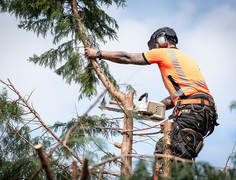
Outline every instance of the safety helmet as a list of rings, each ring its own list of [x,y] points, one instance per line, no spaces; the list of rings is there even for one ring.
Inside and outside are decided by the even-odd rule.
[[[178,43],[178,39],[176,34],[174,30],[172,28],[166,27],[162,27],[164,28],[159,28],[158,30],[153,33],[150,39],[147,44],[148,44],[149,50],[154,49],[152,48],[157,48],[156,46],[156,42],[161,48],[164,48],[168,46],[168,44],[167,40],[169,40],[176,44]]]

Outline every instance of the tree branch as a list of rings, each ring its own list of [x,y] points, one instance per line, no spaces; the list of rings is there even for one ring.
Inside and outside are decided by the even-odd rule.
[[[9,79],[8,80],[10,84],[10,85],[7,84],[1,81],[3,83],[8,87],[14,92],[18,95],[19,99],[21,99],[24,104],[30,111],[38,120],[47,131],[56,139],[59,143],[63,145],[63,147],[67,149],[82,165],[82,160],[67,146],[63,144],[63,143],[52,131],[42,120],[38,114],[34,109],[29,106],[29,105],[24,99],[19,92],[18,92]]]
[[[225,166],[223,170],[224,173],[226,173],[227,167],[227,165],[230,159],[235,152],[234,151],[234,150],[236,146],[236,141],[235,143],[231,153],[226,162]]]
[[[21,138],[32,147],[34,146],[25,138],[12,126],[8,123],[6,119],[4,119],[4,120],[9,127]],[[0,113],[2,114],[1,110]]]
[[[139,157],[144,158],[149,158],[160,157],[162,158],[167,157],[174,160],[179,161],[186,163],[195,163],[191,160],[185,159],[177,157],[172,155],[156,154],[154,156],[152,155],[134,154],[124,154],[126,155],[121,155],[110,158],[107,159],[95,165],[90,169],[92,169],[97,168],[95,167],[100,166],[109,162],[113,161],[117,159],[119,159],[123,157],[132,157],[141,158]]]
[[[122,133],[130,132],[137,131],[141,131],[150,129],[160,125],[169,120],[169,118],[167,118],[161,121],[157,124],[156,125],[145,128],[141,129],[127,130],[122,131]]]

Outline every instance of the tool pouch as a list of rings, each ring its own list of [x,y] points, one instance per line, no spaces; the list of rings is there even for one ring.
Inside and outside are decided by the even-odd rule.
[[[193,157],[197,157],[198,153],[200,152],[203,147],[204,143],[204,140],[201,134],[193,130],[188,128],[185,128],[180,131],[180,135],[182,138],[182,140],[181,140],[187,150],[191,155]]]

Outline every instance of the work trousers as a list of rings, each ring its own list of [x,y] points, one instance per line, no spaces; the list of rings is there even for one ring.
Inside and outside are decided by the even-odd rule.
[[[211,125],[209,115],[209,111],[204,111],[204,106],[200,105],[187,105],[187,106],[180,108],[173,112],[173,118],[172,141],[172,146],[171,144],[172,155],[186,159],[190,159],[195,158],[202,148],[203,146],[203,142],[204,142],[203,138],[207,133]],[[163,154],[163,142],[162,137],[156,144],[156,148],[154,154]]]

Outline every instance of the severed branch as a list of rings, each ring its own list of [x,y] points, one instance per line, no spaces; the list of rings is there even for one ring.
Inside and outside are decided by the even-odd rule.
[[[39,157],[41,161],[42,166],[44,169],[46,173],[47,177],[48,180],[54,180],[53,174],[47,158],[44,152],[43,148],[41,144],[37,144],[39,145],[34,145],[34,149],[38,152]]]

